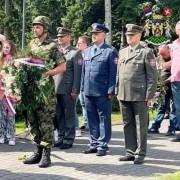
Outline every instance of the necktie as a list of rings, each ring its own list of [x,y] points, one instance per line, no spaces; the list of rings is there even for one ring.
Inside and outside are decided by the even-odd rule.
[[[58,50],[60,52],[63,54],[63,49],[59,47]]]
[[[133,49],[131,48],[129,48],[128,56],[130,57],[133,53]]]
[[[94,48],[94,55],[96,55],[97,49],[98,48]]]
[[[132,47],[131,49],[130,47],[130,53],[134,52],[133,51]]]

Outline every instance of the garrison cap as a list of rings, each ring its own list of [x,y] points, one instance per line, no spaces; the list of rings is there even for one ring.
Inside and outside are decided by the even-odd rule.
[[[126,24],[126,28],[127,28],[126,34],[134,34],[141,33],[143,28],[140,26],[133,24]]]
[[[105,27],[105,26],[98,23],[94,23],[91,25],[92,29],[91,33],[97,32],[101,32],[108,33],[109,31],[109,29]]]
[[[57,30],[58,35],[57,33],[58,38],[60,36],[65,36],[70,34],[72,32],[70,30],[64,27],[58,27]]]

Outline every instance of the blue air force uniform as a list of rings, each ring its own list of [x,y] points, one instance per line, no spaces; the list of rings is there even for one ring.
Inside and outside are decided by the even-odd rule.
[[[117,64],[118,56],[115,50],[113,50],[110,46],[105,43],[103,43],[97,46],[94,45],[87,48],[84,54],[84,62],[82,70],[81,89],[85,96],[85,104],[89,126],[90,136],[90,147],[91,149],[107,151],[109,146],[107,145],[110,140],[111,136],[111,100],[109,100],[108,95],[113,95],[115,87],[116,79]]]

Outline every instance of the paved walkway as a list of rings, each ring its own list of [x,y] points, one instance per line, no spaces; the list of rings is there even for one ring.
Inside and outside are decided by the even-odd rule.
[[[148,135],[148,150],[147,157],[143,165],[134,165],[133,162],[122,162],[118,161],[118,157],[125,154],[123,134],[122,129],[122,125],[117,125],[112,127],[113,131],[112,139],[110,143],[110,151],[107,156],[102,157],[98,157],[94,154],[90,154],[86,155],[81,152],[87,148],[88,140],[87,134],[84,132],[82,137],[78,137],[75,142],[73,148],[66,150],[61,150],[58,148],[53,148],[52,153],[52,163],[51,167],[43,169],[38,168],[37,165],[23,165],[22,160],[18,160],[18,157],[25,155],[30,155],[33,150],[33,146],[29,141],[17,139],[17,143],[15,147],[11,147],[7,145],[0,145],[0,180],[51,180],[59,179],[66,180],[73,180],[77,179],[92,180],[139,180],[156,180],[157,176],[172,172],[176,170],[180,170],[180,143],[175,143],[170,142],[170,138],[164,136],[165,131],[166,132],[168,124],[168,120],[163,121],[163,126],[160,130],[162,134],[156,135]]]

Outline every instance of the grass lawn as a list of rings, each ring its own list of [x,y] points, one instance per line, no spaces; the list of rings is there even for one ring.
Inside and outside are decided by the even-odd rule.
[[[158,177],[157,180],[180,180],[180,171],[178,171],[176,172],[162,176]]]
[[[24,120],[20,120],[20,119],[16,121],[16,135],[18,135],[24,132],[24,131],[26,127],[25,128],[25,124]],[[121,117],[119,112],[113,112],[112,117],[112,123],[113,125],[122,123]],[[79,116],[80,125],[81,127],[82,121],[82,115],[81,114],[77,115]]]
[[[25,128],[25,124],[24,120],[19,120],[17,121],[16,122],[16,135],[18,135],[24,132],[26,127]]]
[[[25,128],[25,124],[24,120],[20,120],[16,121],[16,135],[18,135],[24,132]],[[121,116],[119,112],[113,112],[112,115],[112,125],[122,124],[122,120]],[[151,120],[154,119],[154,118],[156,114],[155,110],[154,112],[150,111],[149,115]],[[80,127],[82,123],[82,116],[80,113],[79,115]]]

